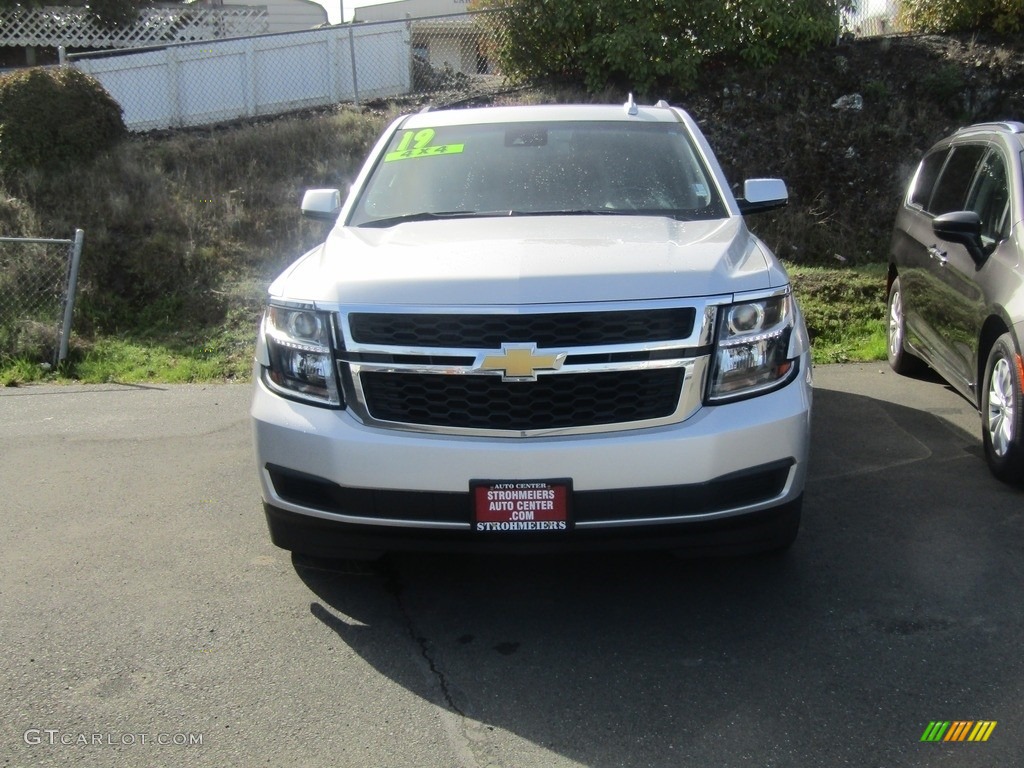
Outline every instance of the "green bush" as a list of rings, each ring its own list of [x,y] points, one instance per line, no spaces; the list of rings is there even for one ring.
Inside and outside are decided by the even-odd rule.
[[[592,0],[586,3],[570,0],[481,0],[479,6],[500,8],[493,17],[494,47],[502,73],[513,83],[579,83],[592,93],[623,86],[647,97],[694,87],[701,62],[708,59],[738,59],[758,66],[771,63],[784,53],[804,54],[835,41],[840,17],[835,3],[822,3],[818,0],[694,0]]]
[[[904,0],[901,12],[902,22],[910,30],[933,33],[948,33],[982,31],[994,31],[1001,34],[1015,34],[1024,30],[1024,4],[1019,0]]]
[[[87,161],[116,144],[126,133],[121,108],[96,80],[72,68],[31,68],[0,76],[0,174],[31,168],[49,169]]]

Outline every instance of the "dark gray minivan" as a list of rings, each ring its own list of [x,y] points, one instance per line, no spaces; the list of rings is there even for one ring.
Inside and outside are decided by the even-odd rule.
[[[900,374],[911,374],[925,363],[977,406],[981,414],[984,448],[989,467],[998,479],[1024,485],[1024,409],[1022,405],[1024,318],[1024,124],[1016,122],[978,124],[960,130],[933,146],[922,159],[898,212],[892,241],[888,281],[888,356],[891,367]]]

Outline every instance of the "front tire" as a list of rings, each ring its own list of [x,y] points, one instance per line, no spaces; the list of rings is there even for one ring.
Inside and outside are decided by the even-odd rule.
[[[990,351],[986,365],[982,393],[981,411],[983,427],[982,434],[986,459],[993,475],[1002,481],[1019,485],[1024,483],[1024,403],[1022,362],[1014,347],[1011,336],[1007,333],[998,338]]]
[[[922,361],[906,350],[906,324],[903,294],[899,277],[896,277],[890,286],[887,303],[887,344],[888,360],[892,370],[901,375],[912,376],[922,373],[925,367]]]

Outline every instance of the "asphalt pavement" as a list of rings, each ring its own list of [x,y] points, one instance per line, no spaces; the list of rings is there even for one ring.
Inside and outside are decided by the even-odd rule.
[[[1024,615],[1024,493],[994,481],[981,458],[979,418],[970,404],[938,380],[897,378],[884,364],[817,367],[811,464],[800,539],[786,556],[683,561],[661,554],[523,558],[404,556],[374,564],[306,562],[269,544],[252,459],[247,385],[37,386],[0,391],[0,766],[294,766],[551,768],[577,766],[1011,766],[1024,754]],[[995,721],[987,742],[932,742],[920,738],[934,721]]]

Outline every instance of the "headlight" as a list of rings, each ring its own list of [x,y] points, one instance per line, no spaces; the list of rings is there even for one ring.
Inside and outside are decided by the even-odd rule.
[[[719,402],[760,394],[783,386],[796,375],[798,359],[806,348],[806,336],[792,295],[788,290],[785,294],[739,302],[721,307],[719,311],[715,352],[708,389],[708,402]]]
[[[334,407],[342,407],[334,366],[331,342],[331,325],[330,314],[307,307],[271,304],[265,313],[262,331],[266,345],[266,363],[263,368],[263,380],[269,388],[283,395],[317,404]]]

